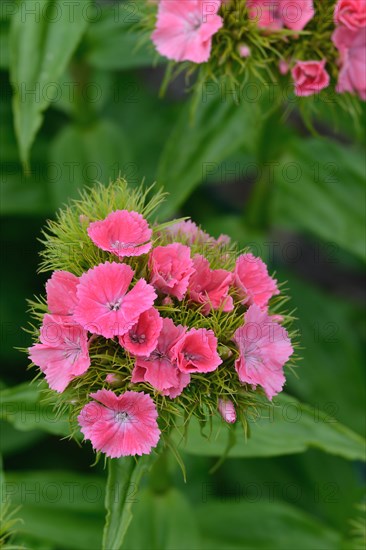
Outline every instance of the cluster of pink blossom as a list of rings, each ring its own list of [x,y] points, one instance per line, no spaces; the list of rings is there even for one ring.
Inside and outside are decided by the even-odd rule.
[[[204,375],[219,368],[233,368],[234,359],[239,382],[253,387],[262,386],[269,400],[281,390],[285,381],[283,367],[293,352],[287,332],[280,324],[282,317],[269,315],[269,300],[279,293],[276,281],[269,276],[266,265],[250,253],[239,255],[233,270],[211,269],[209,261],[201,254],[192,254],[191,245],[201,243],[224,247],[230,239],[224,235],[215,240],[190,221],[179,222],[163,230],[168,244],[158,245],[152,241],[152,230],[142,215],[133,211],[119,210],[111,213],[103,220],[91,222],[86,230],[95,247],[110,253],[115,260],[100,263],[78,277],[68,271],[55,271],[46,284],[48,313],[44,315],[39,342],[29,348],[30,359],[42,370],[51,389],[62,393],[72,380],[85,374],[92,362],[89,352],[90,345],[97,339],[112,339],[117,346],[135,362],[130,377],[129,390],[117,396],[109,387],[117,385],[118,375],[111,373],[106,377],[102,388],[89,394],[92,400],[84,406],[77,418],[85,438],[91,440],[94,448],[110,457],[149,453],[159,440],[160,432],[157,421],[157,409],[150,394],[130,390],[133,385],[143,383],[156,392],[171,399],[176,399],[192,381],[196,372]],[[205,319],[216,310],[225,315],[237,311],[243,322],[230,337],[236,355],[229,367],[218,353],[218,338],[211,329],[175,324],[169,314],[169,305],[179,306],[183,299],[186,308],[195,308]],[[234,403],[221,397],[216,405],[226,422],[236,422]]]
[[[225,27],[225,14],[231,9],[230,0],[159,0],[155,30],[152,35],[152,40],[159,54],[175,61],[190,61],[196,63],[204,63],[210,59],[213,36]],[[366,99],[366,80],[364,67],[366,63],[366,0],[338,0],[335,6],[334,17],[336,29],[333,35],[333,43],[339,51],[340,70],[338,79],[337,92],[346,92],[357,93],[362,99]],[[254,22],[263,33],[270,34],[285,28],[297,32],[303,31],[316,14],[312,0],[246,0],[248,18]],[[330,76],[326,69],[328,59],[310,59],[300,60],[295,58],[280,60],[280,72],[284,74],[291,70],[296,96],[310,96],[328,87],[330,82]],[[240,43],[237,50],[243,58],[250,57],[252,49],[247,43]],[[298,40],[299,35],[295,33],[286,39]]]

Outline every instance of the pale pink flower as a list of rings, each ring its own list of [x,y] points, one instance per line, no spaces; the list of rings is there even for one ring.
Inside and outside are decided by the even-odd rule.
[[[271,30],[278,30],[284,27],[284,26],[292,30],[299,31],[303,30],[304,28],[313,17],[315,13],[313,5],[313,0],[248,0],[249,17],[257,22],[259,27]]]
[[[108,373],[105,378],[105,382],[110,385],[116,387],[118,387],[122,385],[122,379],[121,375],[113,373]]]
[[[44,317],[40,333],[40,344],[35,344],[29,348],[29,356],[32,362],[39,367],[44,373],[50,388],[58,392],[63,392],[71,380],[78,376],[84,374],[90,365],[90,359],[88,351],[88,345],[87,332],[79,325],[71,321],[70,317],[46,314]]]
[[[94,222],[90,224],[87,230],[89,236],[94,243],[103,250],[111,252],[120,258],[132,256],[138,256],[146,253],[150,250],[152,245],[150,241],[152,232],[143,216],[135,211],[118,210],[110,213],[104,220]]]
[[[185,221],[178,222],[166,228],[166,232],[173,237],[184,237],[185,241],[190,245],[197,243],[203,244],[214,239],[207,233],[197,226],[197,224],[191,220],[183,220]]]
[[[150,281],[158,291],[176,297],[181,301],[187,290],[189,278],[193,272],[193,262],[190,256],[190,247],[177,243],[173,243],[166,246],[159,246],[153,249],[149,258],[149,267],[151,272]]]
[[[173,322],[170,318],[163,318],[163,327],[160,333],[156,349],[151,353],[149,357],[137,357],[131,380],[134,383],[147,382],[163,394],[173,398],[177,397],[190,382],[190,375],[179,370],[172,352],[172,348],[179,339],[184,335],[185,331],[184,327],[180,326],[175,326]]]
[[[279,63],[279,70],[282,75],[286,75],[289,71],[290,70],[289,63],[286,61],[282,59]]]
[[[128,391],[118,396],[111,390],[103,389],[89,395],[96,400],[85,405],[78,417],[78,421],[85,439],[91,440],[94,450],[104,452],[109,458],[118,458],[124,456],[150,454],[152,448],[156,446],[160,437],[160,432],[157,422],[158,415],[155,404],[150,396],[141,392]]]
[[[211,270],[208,260],[202,256],[197,254],[193,259],[193,265],[195,270],[189,279],[188,294],[190,300],[203,305],[201,310],[204,315],[207,315],[211,309],[217,309],[222,308],[223,312],[231,311],[234,307],[232,297],[228,295],[229,288],[233,281],[233,274],[223,269]]]
[[[129,291],[134,272],[129,265],[106,262],[89,270],[80,277],[80,282],[77,289],[78,303],[74,313],[74,319],[90,332],[101,335],[108,339],[116,335],[120,336],[126,333],[136,324],[141,313],[152,307],[156,294],[152,286],[146,283],[145,279],[139,279],[133,288]]]
[[[150,308],[141,314],[136,324],[126,333],[122,336],[119,337],[119,343],[130,353],[137,356],[149,356],[150,354],[156,347],[159,335],[162,329],[163,321],[158,311],[154,308]]]
[[[217,351],[217,340],[213,331],[202,328],[198,329],[193,328],[185,333],[181,339],[175,344],[172,350],[173,357],[177,362],[178,367],[182,372],[195,373],[204,373],[213,371],[223,362]]]
[[[77,304],[77,298],[76,289],[80,279],[74,275],[66,271],[55,271],[47,282],[46,287],[47,300],[48,308],[51,314],[62,315],[72,315]]]
[[[245,58],[250,57],[251,53],[251,50],[249,46],[245,44],[240,44],[238,48],[239,55],[243,58]]]
[[[200,63],[208,61],[211,51],[212,37],[223,25],[222,18],[217,13],[221,4],[221,0],[160,0],[158,10],[156,28],[151,37],[158,52],[165,57],[178,61],[189,61]]]
[[[335,12],[334,17],[336,25],[343,25],[352,31],[357,31],[357,30],[366,26],[366,0],[338,0],[338,1],[335,7]]]
[[[293,352],[292,346],[286,330],[273,320],[274,319],[256,305],[251,305],[245,314],[245,324],[236,330],[233,339],[237,346],[240,354],[235,365],[240,381],[254,386],[261,385],[270,401],[273,396],[280,392],[285,382],[283,367]]]
[[[277,287],[277,281],[270,277],[268,273],[267,267],[263,261],[259,258],[255,257],[250,253],[241,255],[237,260],[234,272],[234,281],[237,288],[243,304],[256,304],[262,308],[267,307],[270,298],[280,293]]]
[[[318,93],[329,85],[330,77],[325,68],[326,60],[319,61],[297,61],[291,72],[295,86],[295,94],[298,96],[309,96]]]
[[[218,401],[218,409],[220,414],[224,420],[228,423],[235,423],[236,421],[236,413],[234,405],[232,401],[228,399],[221,399],[221,397]]]
[[[366,100],[366,33],[364,28],[360,29],[356,32],[352,31],[346,27],[338,27],[333,34],[332,39],[340,54],[340,64],[341,66],[337,86],[337,92],[342,93],[344,92],[357,93],[361,99]]]

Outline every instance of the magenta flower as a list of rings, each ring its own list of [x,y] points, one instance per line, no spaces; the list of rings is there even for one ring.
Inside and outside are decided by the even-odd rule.
[[[262,308],[267,307],[269,301],[272,296],[279,294],[277,286],[277,281],[270,277],[265,263],[259,258],[255,257],[251,253],[247,253],[240,256],[237,260],[234,272],[234,279],[235,285],[244,304],[256,304]]]
[[[154,402],[150,396],[141,392],[128,391],[118,396],[111,390],[103,389],[89,395],[97,401],[86,404],[78,416],[78,421],[85,439],[89,439],[95,450],[103,452],[110,458],[118,458],[124,456],[149,454],[152,448],[156,446],[160,437],[160,432],[157,422],[158,414]]]
[[[160,333],[156,349],[151,353],[149,357],[138,357],[132,375],[132,383],[147,382],[163,394],[173,398],[177,397],[190,382],[190,375],[179,370],[172,352],[173,346],[181,339],[185,332],[184,326],[175,326],[173,322],[170,318],[163,318],[163,327]]]
[[[203,328],[197,329],[193,328],[182,336],[174,346],[172,350],[173,357],[177,362],[178,368],[183,372],[194,373],[198,372],[203,373],[214,371],[222,362],[217,350],[217,339],[212,330],[208,330]]]
[[[204,315],[207,315],[211,309],[217,309],[221,308],[225,312],[233,310],[234,306],[232,297],[228,295],[228,292],[233,280],[233,274],[223,269],[211,270],[208,260],[202,256],[197,254],[193,259],[194,272],[191,276],[189,280],[188,294],[191,301],[204,305],[201,310]]]
[[[74,319],[90,332],[101,335],[108,339],[116,335],[120,336],[125,334],[136,324],[141,313],[151,308],[156,297],[156,293],[151,285],[147,284],[144,279],[140,279],[129,292],[129,287],[133,277],[134,273],[130,265],[106,262],[91,269],[82,275],[77,289],[78,303],[74,313]]]
[[[149,252],[152,246],[150,241],[152,232],[143,216],[135,211],[118,210],[110,213],[104,220],[94,222],[90,224],[87,230],[90,238],[97,246],[103,250],[111,252],[120,258],[140,255]]]
[[[313,0],[248,0],[249,17],[257,22],[258,26],[262,28],[266,28],[272,30],[278,30],[284,27],[284,26],[292,30],[299,31],[303,30],[304,28],[313,17],[315,13],[313,5]]]
[[[120,344],[130,353],[137,356],[149,356],[150,354],[156,347],[159,335],[163,325],[163,321],[158,311],[154,308],[150,308],[141,314],[136,324],[127,332],[122,336],[119,337]]]
[[[326,60],[319,61],[297,61],[291,72],[295,86],[295,94],[298,96],[309,96],[318,93],[329,85],[330,77],[325,68]]]
[[[225,421],[225,422],[230,423],[235,423],[236,421],[236,413],[234,405],[232,401],[228,399],[219,399],[218,404],[218,409],[220,414]]]
[[[339,27],[334,32],[332,38],[333,42],[340,53],[340,62],[341,66],[337,86],[337,92],[342,93],[346,92],[357,93],[361,99],[366,100],[366,73],[365,69],[366,63],[366,34],[365,29],[360,29],[356,32],[346,27]]]
[[[254,304],[250,306],[245,315],[245,324],[237,329],[233,339],[237,346],[240,354],[235,365],[240,381],[255,386],[259,385],[263,387],[267,397],[271,400],[273,396],[280,392],[285,382],[283,367],[293,352],[292,346],[286,330],[273,320],[273,318]]]
[[[335,9],[335,16],[334,18],[337,25],[343,25],[352,31],[357,31],[357,30],[366,26],[366,4],[365,0],[338,0]]]
[[[149,266],[151,273],[150,281],[158,291],[176,297],[181,301],[187,290],[189,279],[194,270],[189,247],[179,243],[174,243],[166,246],[159,246],[153,249],[150,255],[149,262]]]
[[[68,317],[46,314],[44,317],[40,333],[40,343],[36,344],[29,348],[29,356],[32,362],[39,367],[44,373],[50,388],[58,392],[63,392],[71,380],[78,376],[84,374],[90,365],[90,359],[88,351],[88,344],[87,333],[81,326],[74,323]]]
[[[217,15],[221,2],[220,0],[160,0],[159,4],[156,28],[151,37],[158,52],[165,57],[178,61],[189,61],[200,63],[208,61],[211,50],[212,37],[223,25],[222,18]]]
[[[50,313],[57,315],[72,315],[77,304],[77,298],[76,289],[80,279],[74,275],[66,271],[55,271],[47,282],[46,284],[47,302]]]

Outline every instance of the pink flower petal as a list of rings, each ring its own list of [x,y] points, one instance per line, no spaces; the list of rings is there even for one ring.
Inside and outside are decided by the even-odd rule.
[[[280,392],[285,382],[283,367],[293,353],[293,349],[286,330],[277,323],[264,311],[254,304],[250,306],[245,315],[245,324],[236,331],[233,339],[239,349],[240,355],[234,364],[241,382],[263,387],[267,396],[271,400],[273,396]]]
[[[166,246],[159,246],[153,249],[150,255],[149,262],[149,267],[151,272],[150,281],[158,291],[176,297],[180,300],[182,300],[187,290],[189,279],[194,270],[192,260],[190,256],[190,247],[178,243],[174,243]]]
[[[236,413],[234,405],[232,401],[228,399],[219,399],[218,404],[218,409],[223,419],[228,423],[235,423],[236,421]]]
[[[72,315],[77,304],[77,300],[76,289],[80,279],[74,275],[66,271],[55,271],[46,284],[47,302],[50,313],[60,315]]]
[[[150,308],[141,314],[136,324],[124,335],[119,338],[120,345],[132,354],[138,356],[149,356],[150,354],[156,347],[159,335],[163,325],[163,321],[158,311],[154,308]]]
[[[151,238],[152,232],[143,216],[137,212],[124,210],[118,210],[110,213],[104,220],[94,222],[90,224],[87,231],[90,238],[97,246],[103,250],[111,252],[120,258],[132,256],[137,256],[147,253],[151,247]]]
[[[157,424],[157,412],[155,404],[150,396],[141,392],[128,391],[118,397],[113,391],[104,389],[90,395],[98,402],[91,402],[85,405],[78,417],[78,421],[85,438],[90,440],[95,450],[103,452],[110,458],[118,458],[122,456],[149,454],[152,448],[156,446],[160,437],[160,431]]]
[[[155,289],[140,278],[132,290],[128,291],[134,273],[131,267],[125,264],[112,263],[106,262],[91,269],[81,276],[79,285],[77,289],[78,303],[74,315],[75,320],[90,332],[101,335],[108,339],[116,335],[122,335],[129,331],[136,322],[141,314],[152,306],[156,296]]]
[[[193,373],[198,372],[204,373],[214,371],[222,362],[217,350],[217,339],[212,330],[202,329],[195,329],[193,328],[182,336],[174,346],[172,350],[172,356],[177,362],[178,368],[183,372]]]
[[[201,310],[203,314],[207,315],[211,309],[221,309],[226,312],[234,309],[232,297],[227,294],[233,281],[233,274],[223,269],[211,270],[207,259],[202,256],[197,254],[193,259],[194,271],[189,280],[188,294],[191,301],[201,304],[204,306]]]
[[[243,304],[256,304],[264,309],[267,305],[271,297],[279,294],[276,281],[269,276],[267,268],[263,261],[259,258],[254,257],[251,253],[240,255],[237,260],[234,273],[235,284],[243,301]]]

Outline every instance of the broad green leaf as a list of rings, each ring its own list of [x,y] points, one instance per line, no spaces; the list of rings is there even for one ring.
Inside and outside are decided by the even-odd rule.
[[[57,85],[55,86],[70,60],[88,24],[87,10],[90,4],[90,0],[64,2],[63,0],[45,0],[39,2],[20,0],[15,14],[12,19],[10,32],[11,70],[11,79],[14,93],[13,100],[13,108],[16,133],[19,146],[21,159],[24,165],[28,165],[29,153],[37,132],[42,124],[43,114],[52,99],[57,92]]]
[[[0,24],[0,70],[8,69],[9,65],[9,26],[8,21],[2,21],[1,19]]]
[[[90,184],[99,181],[105,183],[117,179],[120,173],[123,177],[128,172],[130,164],[129,160],[130,156],[128,142],[121,128],[112,121],[101,119],[87,127],[72,124],[65,126],[53,142],[50,152],[52,170],[51,185],[53,196],[56,204],[60,206],[71,197],[77,197],[79,189],[85,184]]]
[[[209,173],[218,167],[221,162],[240,149],[245,150],[252,150],[255,145],[260,126],[260,120],[258,104],[248,104],[243,101],[237,104],[230,98],[221,96],[215,85],[212,90],[203,88],[201,101],[198,105],[196,110],[192,115],[192,104],[188,102],[171,134],[168,138],[159,163],[157,178],[158,183],[170,194],[168,201],[161,208],[161,216],[171,216],[201,182],[206,180]]]
[[[56,435],[70,435],[70,427],[66,417],[57,415],[52,404],[51,404],[42,391],[46,386],[43,384],[36,385],[28,382],[9,388],[0,391],[0,417],[9,422],[17,429],[22,431],[39,430],[47,432]]]
[[[292,299],[289,308],[296,307],[296,316],[299,320],[295,323],[299,330],[302,360],[299,365],[299,376],[288,375],[287,386],[289,390],[302,400],[324,411],[361,434],[365,433],[365,422],[364,405],[366,394],[366,380],[363,359],[362,333],[363,329],[362,309],[324,291],[321,292],[314,287],[290,276],[286,273],[279,273],[280,280],[287,280],[288,292]],[[336,249],[333,245],[320,244],[320,253],[325,255],[325,260],[331,265],[338,265],[335,255]],[[317,263],[317,252],[315,248],[313,262]]]
[[[108,479],[106,489],[105,505],[107,512],[103,536],[103,550],[118,550],[120,549],[133,516],[132,512],[132,508],[136,500],[136,496],[142,476],[148,471],[152,459],[150,455],[145,455],[137,459],[133,457],[123,457],[119,459],[109,459],[108,470]]]
[[[45,433],[41,431],[35,430],[26,432],[17,430],[8,422],[0,420],[0,452],[6,456],[19,452],[34,445],[35,444],[45,437]]]
[[[123,70],[134,68],[152,66],[156,61],[167,62],[155,52],[151,42],[147,38],[142,44],[141,40],[142,32],[136,27],[141,18],[140,2],[126,2],[103,9],[97,21],[90,25],[83,42],[85,58],[90,65],[105,70]]]
[[[65,471],[51,471],[35,471],[7,472],[5,487],[13,505],[21,505],[18,515],[22,521],[17,530],[19,539],[23,537],[29,537],[37,543],[50,544],[54,548],[63,548],[73,550],[86,550],[92,548],[101,548],[101,538],[103,521],[104,480],[92,475],[83,475]]]
[[[254,550],[292,550],[296,548],[303,550],[341,550],[341,535],[314,517],[293,506],[278,502],[231,502],[209,501],[198,506],[196,512],[203,541],[202,550]]]
[[[156,550],[183,550],[200,548],[197,524],[194,509],[183,493],[174,488],[170,488],[166,492],[155,493],[148,489],[142,491],[138,495],[138,499],[134,508],[134,516],[122,547],[123,550],[139,550],[143,549]]]
[[[326,413],[301,403],[293,397],[281,395],[274,400],[275,406],[269,410],[264,408],[260,419],[249,421],[250,431],[250,436],[246,441],[240,426],[236,426],[236,442],[229,452],[229,457],[262,457],[277,456],[303,452],[310,448],[316,448],[341,457],[352,460],[365,460],[365,440],[355,433],[338,422]],[[213,418],[213,429],[209,440],[201,435],[199,424],[194,419],[190,424],[186,443],[178,435],[175,440],[181,444],[181,450],[195,455],[214,456],[222,456],[228,446],[228,432],[227,425],[217,417]]]
[[[282,227],[288,227],[310,232],[328,242],[339,246],[361,258],[366,258],[365,238],[363,229],[365,224],[364,195],[365,165],[363,152],[328,141],[316,138],[307,140],[298,140],[293,142],[275,170],[275,184],[272,211],[273,222]]]

